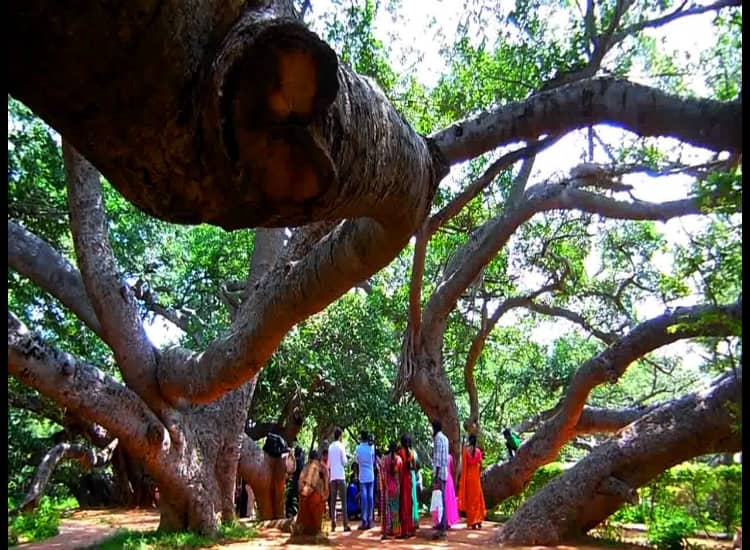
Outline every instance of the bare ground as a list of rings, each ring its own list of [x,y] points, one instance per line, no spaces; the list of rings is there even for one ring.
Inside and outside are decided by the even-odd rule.
[[[335,532],[327,533],[327,540],[318,544],[303,544],[290,541],[290,535],[278,529],[261,527],[256,538],[251,541],[213,546],[212,549],[229,549],[233,550],[267,548],[282,548],[290,550],[317,548],[346,548],[350,550],[362,550],[380,546],[394,550],[423,550],[443,548],[468,549],[491,544],[493,534],[499,523],[485,522],[479,531],[467,529],[465,523],[459,523],[449,530],[446,539],[437,541],[430,539],[433,531],[429,524],[430,518],[423,518],[416,537],[404,540],[392,539],[381,541],[379,528],[366,531],[358,531],[354,522],[352,532],[343,533],[340,526]],[[18,550],[72,550],[93,545],[123,528],[146,531],[156,529],[159,519],[158,510],[130,509],[102,509],[98,510],[79,510],[61,521],[60,534],[41,542],[18,545]],[[625,531],[624,538],[629,543],[618,545],[618,549],[629,549],[644,548],[645,538],[643,533]],[[580,544],[553,547],[561,550],[602,550],[609,547],[596,541],[587,541]],[[731,548],[731,542],[699,540],[700,545],[710,549]],[[550,547],[529,547],[535,549]],[[241,520],[250,524],[250,520]]]

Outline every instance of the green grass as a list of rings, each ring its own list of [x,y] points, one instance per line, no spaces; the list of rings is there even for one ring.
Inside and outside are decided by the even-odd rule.
[[[257,535],[254,527],[248,527],[238,522],[220,525],[218,536],[213,538],[190,532],[167,533],[156,531],[142,531],[122,530],[110,537],[97,543],[92,549],[109,550],[123,549],[128,550],[164,550],[176,548],[182,548],[193,549],[210,547],[217,544],[226,544],[232,542],[240,542],[252,539]]]

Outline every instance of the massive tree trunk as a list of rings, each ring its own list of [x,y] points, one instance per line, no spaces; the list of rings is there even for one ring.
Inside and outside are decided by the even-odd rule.
[[[517,545],[555,545],[586,532],[600,523],[625,503],[637,501],[637,489],[646,484],[670,467],[700,455],[719,452],[735,452],[741,450],[742,371],[727,373],[707,390],[688,395],[659,407],[622,430],[616,438],[595,448],[587,457],[552,481],[526,501],[500,530],[496,539],[504,544]]]

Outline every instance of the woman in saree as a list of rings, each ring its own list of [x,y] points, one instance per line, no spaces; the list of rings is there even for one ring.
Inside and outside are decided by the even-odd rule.
[[[448,456],[449,462],[447,472],[446,487],[445,492],[446,522],[448,529],[460,521],[458,506],[455,488],[455,467],[453,458],[450,453]],[[437,526],[439,522],[436,511],[432,513],[433,526]]]
[[[407,538],[415,535],[416,530],[413,513],[412,479],[412,473],[416,468],[415,459],[415,455],[411,448],[411,437],[405,434],[401,436],[401,446],[397,454],[401,458],[403,465],[401,473],[400,502],[400,510],[401,533],[400,538]]]
[[[400,496],[400,482],[403,463],[397,452],[397,446],[395,441],[389,444],[388,453],[379,461],[380,501],[382,534],[381,538],[395,537],[401,535],[400,510],[399,506]]]
[[[470,434],[468,440],[468,445],[463,448],[462,455],[462,471],[459,485],[458,502],[459,510],[465,511],[467,526],[473,529],[480,529],[486,514],[485,502],[482,490],[480,477],[482,465],[483,454],[476,444],[476,435]]]

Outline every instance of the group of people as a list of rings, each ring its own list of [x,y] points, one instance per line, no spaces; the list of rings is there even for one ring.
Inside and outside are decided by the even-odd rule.
[[[377,448],[373,436],[366,431],[362,431],[352,459],[346,452],[341,428],[335,428],[332,443],[321,453],[311,450],[309,459],[299,476],[299,503],[298,522],[308,534],[319,534],[327,507],[332,531],[336,531],[338,520],[337,503],[341,502],[341,523],[344,531],[350,531],[350,519],[360,518],[359,530],[367,530],[373,528],[377,511],[382,538],[411,538],[419,527],[419,497],[422,488],[420,464],[410,436],[404,433],[398,441],[389,442],[386,453]],[[467,526],[478,530],[487,514],[480,479],[483,457],[474,434],[470,434],[461,452],[461,470],[459,475],[449,448],[449,442],[438,419],[432,423],[433,435],[433,454],[432,489],[440,491],[441,505],[431,514],[435,538],[445,538],[447,529],[460,521],[459,512],[465,513]],[[345,476],[348,465],[351,472],[348,484]]]

